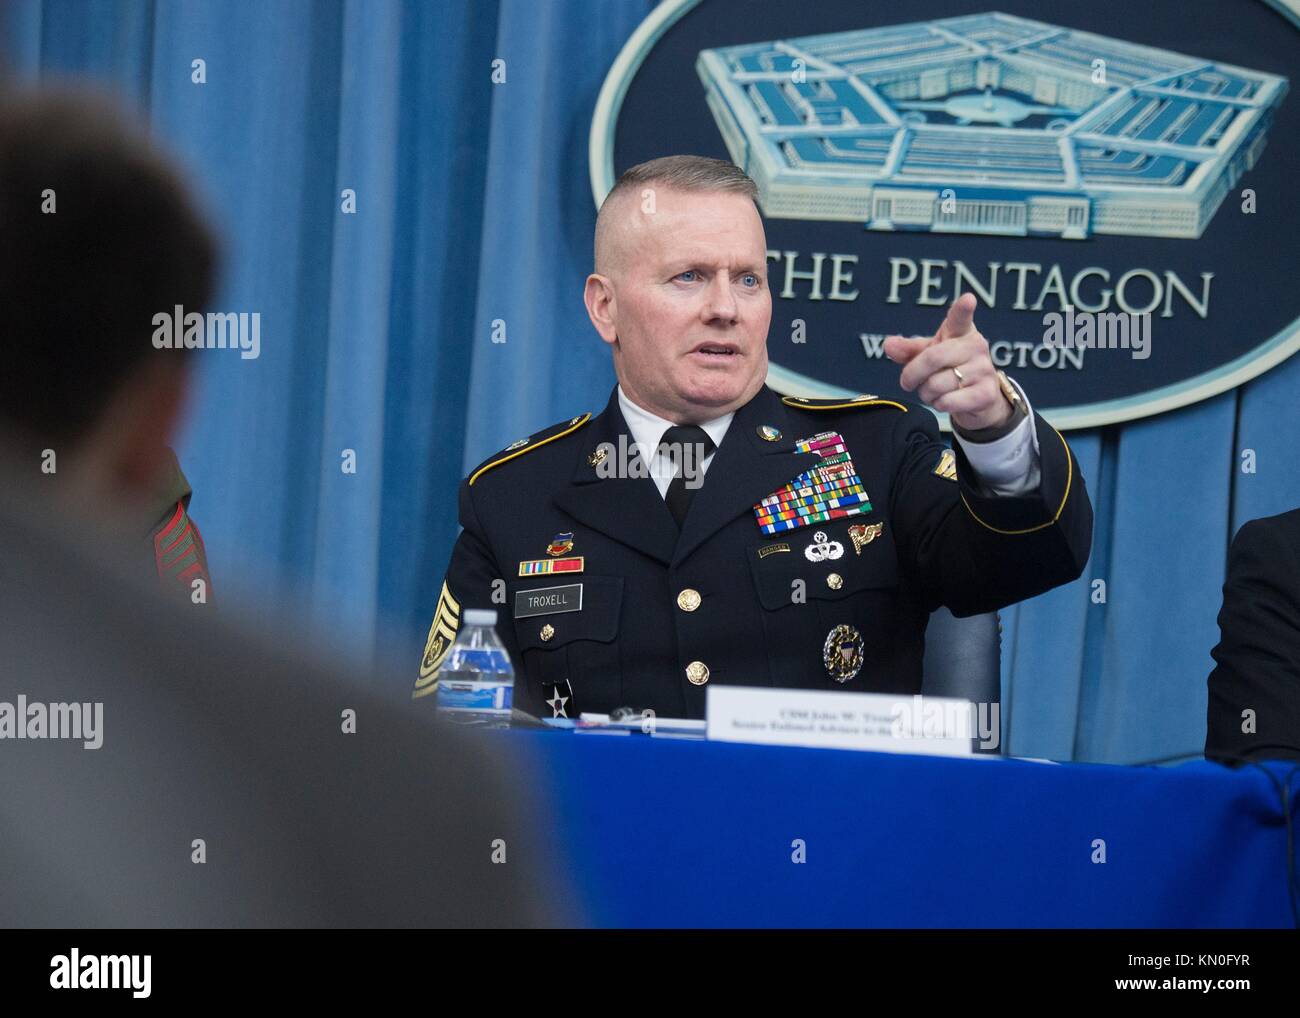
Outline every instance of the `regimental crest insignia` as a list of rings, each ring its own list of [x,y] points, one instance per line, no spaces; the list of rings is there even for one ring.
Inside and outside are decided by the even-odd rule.
[[[565,555],[573,549],[574,545],[574,534],[571,532],[564,532],[556,535],[546,549],[546,554],[552,557],[557,557]]]
[[[932,472],[936,475],[952,481],[957,481],[956,461],[954,452],[950,449],[945,449]]]
[[[461,611],[459,603],[452,595],[444,581],[439,598],[421,662],[419,674],[413,694],[413,699],[422,697],[436,691],[439,670],[453,643],[458,628]]]
[[[858,630],[850,625],[839,624],[829,633],[823,648],[823,660],[830,677],[840,684],[848,682],[857,675],[862,665],[864,656],[864,641]]]

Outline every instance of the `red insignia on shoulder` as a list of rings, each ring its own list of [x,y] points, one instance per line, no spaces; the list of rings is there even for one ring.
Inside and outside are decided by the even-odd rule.
[[[211,600],[211,583],[204,546],[198,529],[186,512],[184,501],[178,501],[173,512],[153,538],[155,561],[158,576],[165,590],[181,593],[188,599],[192,597],[195,579],[203,579],[204,603]]]

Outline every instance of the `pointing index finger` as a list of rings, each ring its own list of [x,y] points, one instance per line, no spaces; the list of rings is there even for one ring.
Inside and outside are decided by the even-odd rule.
[[[974,329],[973,318],[977,301],[973,293],[964,293],[951,305],[939,332],[941,339],[950,339],[962,336]]]

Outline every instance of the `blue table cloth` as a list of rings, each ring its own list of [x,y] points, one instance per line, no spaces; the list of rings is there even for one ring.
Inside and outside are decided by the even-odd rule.
[[[1250,766],[1237,770],[1202,761],[1167,767],[1055,764],[997,758],[961,759],[536,731],[494,733],[542,816],[551,859],[571,880],[588,922],[603,926],[912,927],[1288,927],[1294,924],[1288,893],[1287,831],[1278,790],[1269,773]],[[1290,783],[1292,820],[1300,793],[1300,765],[1267,764],[1274,780]]]

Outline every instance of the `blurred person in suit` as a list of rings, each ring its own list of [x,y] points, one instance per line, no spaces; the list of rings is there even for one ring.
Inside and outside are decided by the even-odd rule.
[[[0,302],[5,310],[6,342],[0,388],[0,917],[9,926],[87,926],[522,925],[554,922],[571,914],[557,882],[543,877],[535,831],[486,745],[437,729],[381,693],[399,685],[344,672],[321,651],[307,653],[296,621],[268,621],[257,631],[158,592],[158,579],[140,568],[139,523],[169,465],[169,440],[181,415],[196,351],[157,348],[150,340],[154,313],[180,305],[199,312],[211,302],[216,258],[213,234],[169,160],[113,107],[85,94],[11,94],[0,98]]]
[[[1231,544],[1221,610],[1218,619],[1222,639],[1211,653],[1217,664],[1208,678],[1206,757],[1230,763],[1248,759],[1300,759],[1300,509],[1248,522],[1241,527]]]

